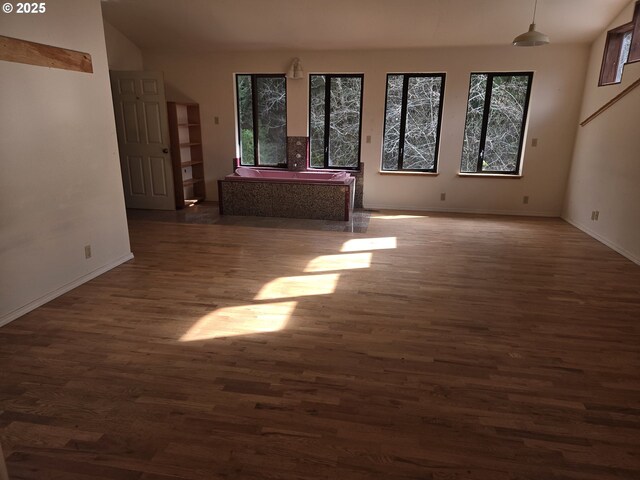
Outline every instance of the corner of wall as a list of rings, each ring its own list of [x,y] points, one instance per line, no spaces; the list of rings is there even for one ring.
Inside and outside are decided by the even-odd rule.
[[[138,46],[119,30],[107,21],[103,16],[103,21],[104,35],[107,52],[109,70],[137,71],[142,71],[144,68],[144,60],[142,52]]]
[[[637,126],[640,122],[640,87],[638,87],[584,126],[578,125],[573,151],[570,171],[567,179],[562,214],[564,220],[636,263],[640,257],[640,223],[638,219],[638,206],[640,202],[640,165],[637,160],[637,153],[640,149],[640,138],[637,133]],[[599,87],[598,83],[607,31],[631,20],[636,0],[632,0],[591,45],[589,61],[583,91],[580,121],[595,112],[640,78],[640,62],[625,65],[621,84]],[[593,218],[595,211],[597,220]]]

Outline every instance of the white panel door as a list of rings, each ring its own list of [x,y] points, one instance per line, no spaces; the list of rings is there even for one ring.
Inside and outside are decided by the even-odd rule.
[[[175,210],[175,196],[173,190],[173,178],[169,147],[168,124],[163,75],[161,72],[110,71],[120,158],[126,206],[130,208],[167,210]]]

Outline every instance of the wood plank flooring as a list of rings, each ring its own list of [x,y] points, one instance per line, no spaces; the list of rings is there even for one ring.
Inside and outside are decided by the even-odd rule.
[[[130,226],[134,259],[0,329],[0,438],[11,479],[128,479],[145,480],[266,479],[601,480],[640,479],[640,268],[559,219],[388,213],[373,214],[367,233],[284,230],[222,225],[194,225],[132,220]]]

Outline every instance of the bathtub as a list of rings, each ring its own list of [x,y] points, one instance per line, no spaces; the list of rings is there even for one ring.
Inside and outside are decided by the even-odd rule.
[[[218,181],[220,214],[225,215],[241,215],[334,220],[349,220],[354,205],[355,195],[355,178],[343,171],[331,172],[295,171],[238,167],[235,172]]]
[[[237,180],[258,181],[265,179],[285,180],[295,182],[308,182],[310,183],[323,182],[349,184],[352,177],[345,171],[334,172],[296,171],[269,169],[262,169],[243,167],[238,167],[234,174],[228,175],[227,179]]]

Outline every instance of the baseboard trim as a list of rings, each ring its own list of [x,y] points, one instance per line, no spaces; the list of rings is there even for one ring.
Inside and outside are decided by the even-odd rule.
[[[124,263],[134,258],[134,256],[131,252],[99,268],[80,277],[75,280],[60,287],[38,298],[19,308],[0,317],[0,327],[1,327],[24,315],[58,297],[83,284]]]
[[[564,216],[561,216],[562,219],[571,225],[582,231],[596,240],[602,243],[613,250],[635,263],[635,264],[640,265],[640,257],[635,256],[635,255],[624,248],[611,241],[599,234],[590,229],[584,225],[577,222]]]
[[[494,215],[526,216],[539,217],[560,217],[560,212],[530,211],[511,211],[503,210],[481,209],[455,208],[426,207],[422,206],[404,206],[400,207],[396,206],[380,204],[367,204],[364,209],[373,209],[396,210],[400,211],[404,210],[432,212],[455,213],[487,214]]]

